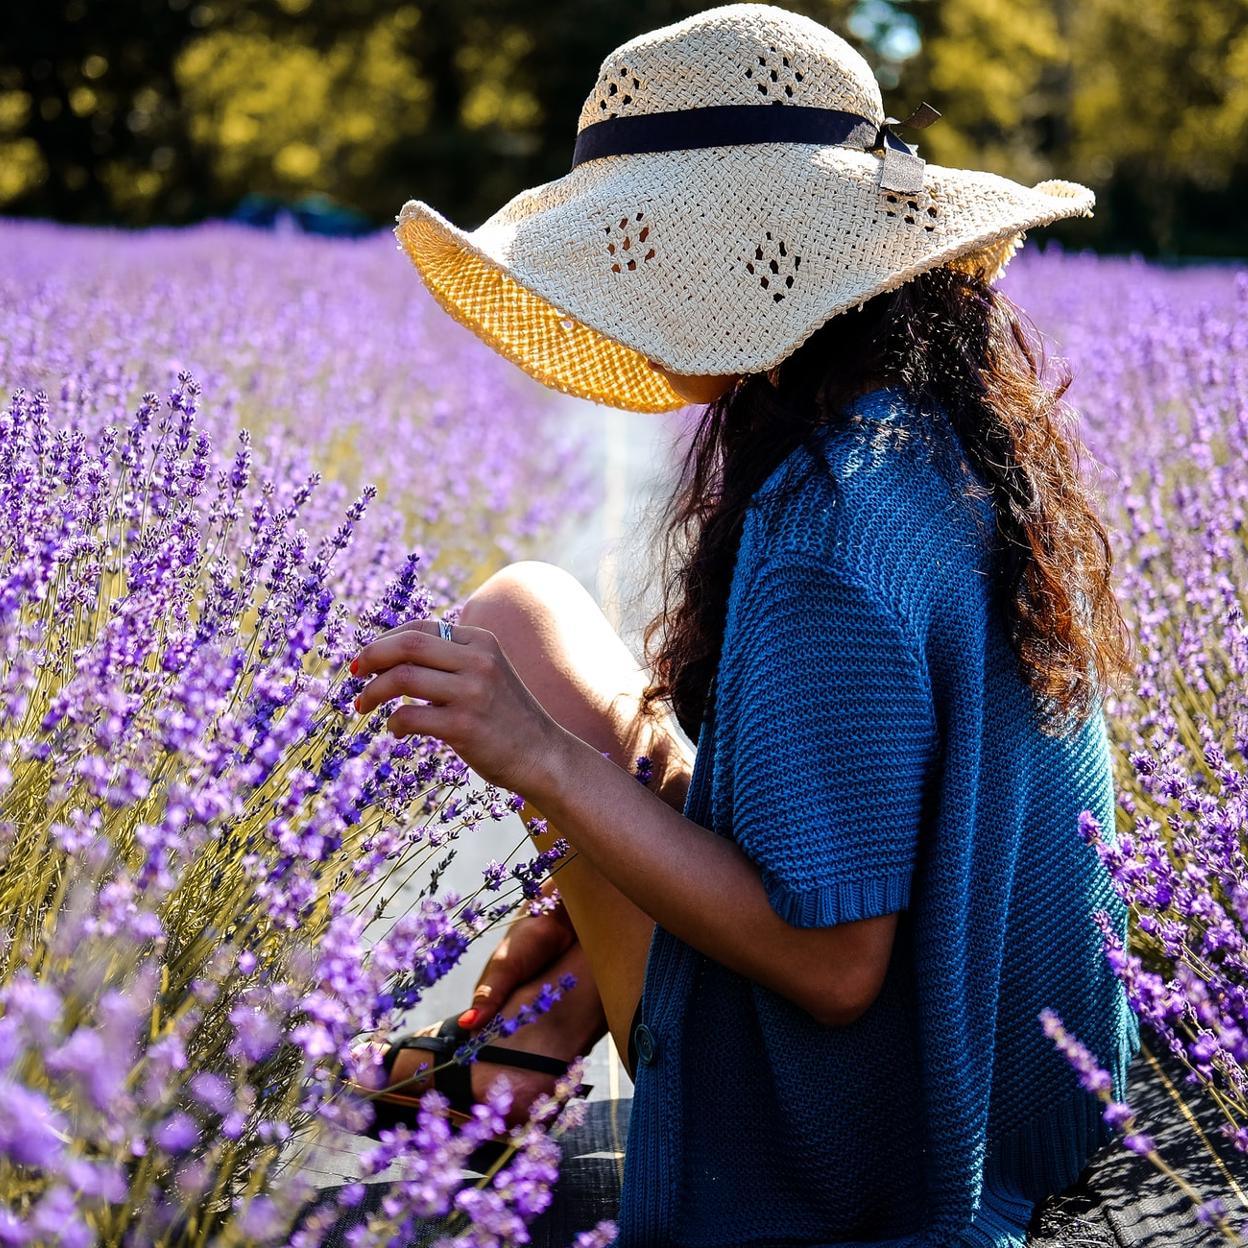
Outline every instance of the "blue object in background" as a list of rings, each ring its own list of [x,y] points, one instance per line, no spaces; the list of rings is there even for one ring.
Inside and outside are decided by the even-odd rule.
[[[376,227],[368,218],[344,207],[322,193],[310,194],[292,203],[274,196],[252,192],[240,200],[229,219],[260,227],[277,229],[295,227],[303,232],[325,235],[354,237],[373,232]]]

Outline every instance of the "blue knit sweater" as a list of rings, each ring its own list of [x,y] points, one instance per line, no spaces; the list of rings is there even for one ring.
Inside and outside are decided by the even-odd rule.
[[[810,928],[900,911],[893,956],[878,1000],[852,1025],[826,1028],[793,1003],[656,927],[646,966],[637,1070],[619,1214],[619,1248],[972,1245],[987,1248],[1021,1245],[1035,1203],[1069,1185],[1112,1131],[1040,1026],[1039,1011],[1052,1006],[1109,1068],[1118,1097],[1139,1042],[1138,1023],[1104,960],[1092,912],[1103,907],[1123,934],[1127,916],[1076,823],[1085,808],[1112,830],[1115,801],[1103,714],[1065,738],[1043,734],[990,587],[987,538],[932,454],[942,444],[961,449],[939,410],[928,439],[907,392],[888,386],[854,400],[849,423],[819,437],[834,485],[798,447],[756,492],[738,550],[715,689],[701,730],[685,815],[735,841],[757,866],[772,906],[789,923]],[[992,533],[989,502],[972,503]]]

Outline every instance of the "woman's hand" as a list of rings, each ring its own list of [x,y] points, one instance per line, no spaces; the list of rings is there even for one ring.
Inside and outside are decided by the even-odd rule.
[[[513,992],[527,982],[542,975],[577,942],[577,935],[561,902],[553,910],[534,915],[525,914],[508,924],[506,933],[494,950],[478,978],[470,1007],[459,1016],[460,1025],[473,1029],[482,1026],[499,1011]],[[549,878],[543,883],[542,892],[550,894],[554,882]]]
[[[457,624],[450,640],[439,637],[436,619],[413,620],[385,634],[362,649],[350,669],[358,678],[371,678],[356,701],[356,709],[363,714],[402,696],[424,699],[427,704],[401,706],[391,714],[386,727],[396,736],[424,734],[445,742],[486,781],[520,794],[545,762],[563,731],[519,678],[494,634],[485,629]]]

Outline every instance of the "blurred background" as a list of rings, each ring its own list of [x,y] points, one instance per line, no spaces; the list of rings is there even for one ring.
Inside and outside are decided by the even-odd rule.
[[[389,226],[406,198],[423,198],[471,229],[521,189],[568,172],[579,111],[605,56],[624,40],[712,5],[578,0],[537,5],[515,0],[10,0],[0,32],[0,215],[141,227],[227,217],[259,223],[294,220],[307,231],[351,235]],[[830,25],[858,47],[877,72],[888,111],[902,118],[923,98],[945,114],[938,127],[906,135],[930,162],[986,168],[1029,184],[1049,176],[1071,177],[1097,190],[1097,217],[1045,227],[1047,237],[1097,249],[1171,259],[1248,254],[1248,3],[1236,0],[826,0],[785,5]]]

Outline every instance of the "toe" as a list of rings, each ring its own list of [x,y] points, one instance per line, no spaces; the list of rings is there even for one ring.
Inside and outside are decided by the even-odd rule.
[[[519,1125],[527,1121],[532,1103],[540,1095],[553,1093],[556,1081],[554,1076],[493,1063],[478,1062],[474,1064],[471,1076],[474,1100],[482,1101],[495,1080],[501,1077],[510,1085],[512,1100],[506,1119],[509,1126]]]
[[[388,1088],[400,1083],[404,1084],[399,1090],[406,1095],[416,1095],[428,1089],[431,1082],[430,1073],[440,1056],[427,1049],[405,1047],[398,1052],[393,1063]]]

